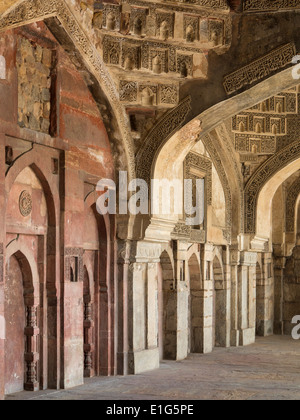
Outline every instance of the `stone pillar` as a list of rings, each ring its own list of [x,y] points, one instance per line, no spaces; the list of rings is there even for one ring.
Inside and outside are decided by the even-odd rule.
[[[274,247],[274,254],[275,252],[274,259],[274,333],[278,335],[283,335],[283,304],[284,294],[283,296],[284,290],[284,271],[286,263],[286,258],[279,253]]]
[[[130,255],[131,251],[131,242],[119,240],[117,243],[117,288],[116,292],[117,306],[116,334],[117,344],[117,375],[127,375],[129,372],[128,368],[129,360],[128,362],[129,342],[129,317],[130,315],[128,310],[129,292],[128,288],[129,276]]]
[[[184,241],[176,241],[174,244],[174,254],[175,278],[177,303],[176,307],[177,311],[176,342],[176,360],[184,360],[188,354],[189,332],[189,327],[188,323],[189,315],[189,293],[186,275],[188,268],[187,253],[188,247],[188,243]]]
[[[274,328],[274,281],[272,265],[272,254],[268,253],[262,254],[262,262],[263,270],[262,274],[261,279],[257,279],[256,295],[257,297],[256,302],[257,308],[256,331],[257,336],[268,336],[273,334]]]
[[[257,310],[254,304],[253,290],[255,281],[255,274],[257,259],[257,253],[251,252],[240,252],[240,265],[238,269],[238,308],[239,310],[238,321],[240,344],[243,346],[251,344],[255,342],[255,322],[253,326],[253,320],[256,320],[256,315],[252,312]]]
[[[129,327],[128,334],[129,340],[128,344],[129,348],[129,373],[137,374],[159,368],[158,327],[159,318],[158,307],[158,267],[161,245],[148,242],[137,242],[132,249],[131,258],[131,263],[129,267],[128,285],[128,299]],[[135,258],[133,258],[133,249],[135,249]]]
[[[203,285],[203,324],[202,345],[202,349],[203,353],[208,353],[212,352],[213,348],[213,280],[212,282],[213,274],[212,270],[213,254],[213,245],[209,244],[206,244],[202,246],[201,258],[202,264],[203,273],[202,271]]]
[[[4,380],[5,364],[5,325],[4,302],[4,256],[5,248],[4,244],[5,238],[5,164],[4,166],[5,158],[5,138],[4,134],[0,133],[0,198],[0,207],[2,210],[2,216],[0,219],[0,372],[2,372],[0,375],[0,400],[4,400],[5,386]]]
[[[239,346],[239,318],[238,313],[239,315],[239,310],[238,306],[239,304],[238,281],[238,268],[240,261],[240,253],[235,247],[230,250],[230,261],[231,283],[231,325],[230,342],[231,346],[235,347]]]
[[[84,376],[88,378],[94,376],[93,355],[95,348],[94,349],[93,338],[94,322],[92,318],[93,317],[92,310],[92,305],[90,296],[88,296],[84,303]]]
[[[66,389],[84,384],[83,383],[84,365],[84,350],[83,327],[84,323],[83,316],[84,312],[83,305],[83,245],[84,209],[84,184],[82,180],[77,166],[77,162],[72,152],[66,152],[64,162],[61,163],[64,174],[64,188],[62,220],[62,227],[64,247],[62,247],[62,255],[64,280],[62,286],[62,302],[63,306],[62,323],[62,344],[61,388]]]
[[[37,306],[27,306],[27,312],[25,334],[26,339],[25,352],[26,373],[25,376],[25,383],[24,387],[26,391],[38,391],[39,389],[38,375],[37,364],[39,360],[38,343],[39,329],[37,326]]]
[[[229,248],[223,249],[224,276],[224,306],[225,304],[224,312],[225,334],[223,343],[224,347],[230,347],[231,339],[231,272],[230,257],[230,253]]]

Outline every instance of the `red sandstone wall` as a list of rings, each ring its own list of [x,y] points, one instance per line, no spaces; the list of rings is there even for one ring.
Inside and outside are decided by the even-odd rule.
[[[0,206],[1,210],[0,227],[0,317],[4,315],[4,288],[1,279],[1,256],[8,240],[14,238],[8,233],[32,233],[33,228],[47,239],[53,236],[50,255],[41,260],[43,253],[36,255],[35,263],[39,268],[40,273],[47,273],[48,278],[52,279],[49,287],[56,296],[58,304],[43,314],[42,327],[62,332],[55,340],[49,339],[49,345],[45,344],[40,364],[42,387],[47,388],[47,350],[58,363],[53,373],[52,386],[55,382],[63,387],[79,385],[83,379],[83,283],[71,283],[65,278],[61,285],[61,276],[65,276],[66,271],[64,267],[64,249],[83,249],[85,243],[89,243],[91,248],[97,246],[97,224],[90,211],[87,225],[84,216],[86,210],[84,200],[86,192],[85,182],[96,183],[101,177],[114,178],[114,166],[108,137],[97,106],[82,76],[75,68],[65,53],[58,45],[43,23],[5,33],[0,36],[0,55],[5,56],[7,68],[6,80],[0,80],[0,159]],[[44,133],[21,127],[18,123],[18,98],[17,41],[19,37],[25,37],[44,48],[54,51],[57,63],[53,78],[56,89],[55,102],[56,124],[55,131],[57,135],[51,137]],[[9,144],[13,149],[14,159],[28,152],[16,162],[9,176],[16,175],[23,169],[23,161],[31,164],[33,160],[38,161],[37,174],[42,173],[46,178],[39,189],[28,181],[28,174],[5,192],[5,171],[9,167],[5,165],[5,147]],[[33,209],[30,217],[25,218],[19,214],[18,197],[24,188],[31,190],[33,201]],[[0,319],[0,372],[4,372],[4,337]],[[53,159],[60,159],[59,173],[53,173]],[[0,400],[4,393],[4,375],[0,375]],[[10,195],[6,212],[5,194]],[[29,91],[26,101],[32,99]],[[28,151],[32,146],[30,142],[34,143],[33,151]],[[7,313],[11,317],[12,306]],[[22,246],[29,247],[25,240]],[[43,252],[47,253],[47,245]],[[60,314],[60,306],[64,312]],[[60,322],[64,326],[60,330]],[[58,151],[50,148],[55,147]]]

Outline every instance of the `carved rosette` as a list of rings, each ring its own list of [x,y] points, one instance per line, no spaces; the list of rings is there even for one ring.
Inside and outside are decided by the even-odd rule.
[[[19,200],[19,208],[20,212],[23,217],[26,217],[30,215],[32,211],[32,198],[31,194],[27,191],[23,191],[20,195]]]

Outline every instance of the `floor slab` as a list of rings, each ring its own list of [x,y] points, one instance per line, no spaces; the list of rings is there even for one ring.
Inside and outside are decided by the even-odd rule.
[[[164,362],[159,370],[134,376],[103,378],[95,378],[87,380],[83,386],[65,391],[42,391],[35,393],[24,392],[8,396],[6,400],[168,400],[218,400],[300,400],[300,342],[287,337],[274,336],[266,338],[258,338],[256,344],[242,348],[216,349],[212,354],[202,355],[190,355],[187,360],[180,362]]]

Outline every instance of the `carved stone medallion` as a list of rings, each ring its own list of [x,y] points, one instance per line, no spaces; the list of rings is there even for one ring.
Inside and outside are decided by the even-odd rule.
[[[19,209],[22,216],[26,217],[30,215],[32,211],[32,199],[31,194],[27,191],[23,191],[20,196],[19,199]]]

